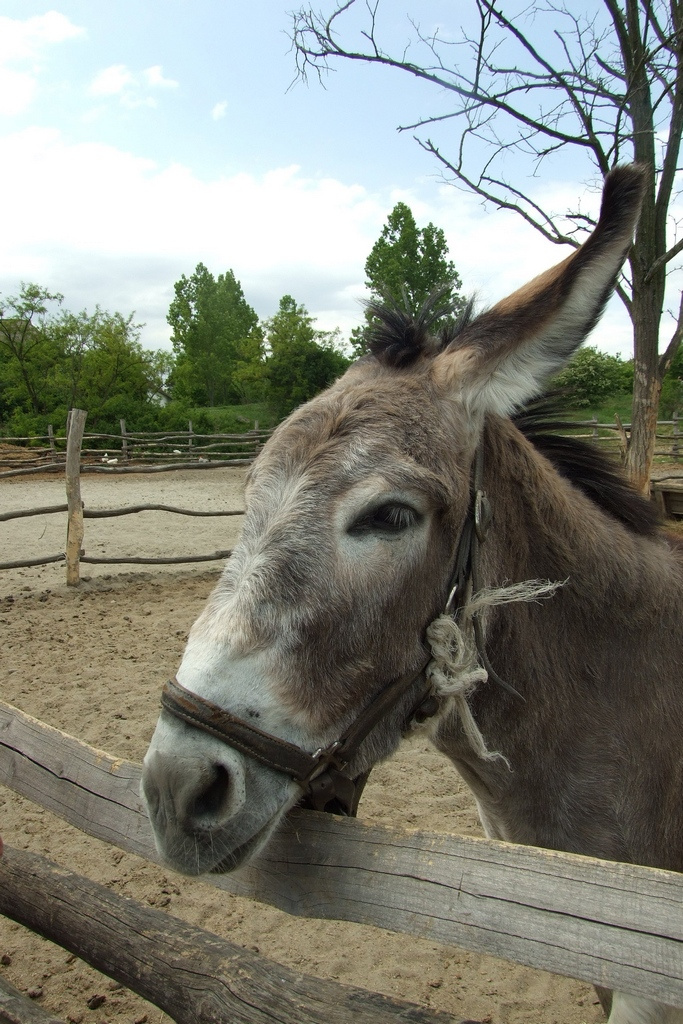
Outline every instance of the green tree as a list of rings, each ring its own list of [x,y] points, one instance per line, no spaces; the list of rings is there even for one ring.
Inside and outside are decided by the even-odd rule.
[[[268,351],[265,367],[265,375],[267,382],[267,399],[279,417],[283,417],[299,405],[313,397],[326,387],[348,367],[351,360],[338,349],[338,332],[325,332],[317,330],[313,325],[314,321],[304,306],[299,306],[290,295],[285,295],[280,301],[278,312],[265,322],[266,340]]]
[[[461,281],[452,261],[448,259],[448,247],[443,230],[430,223],[424,228],[418,229],[412,210],[403,202],[398,202],[391,212],[365,263],[366,285],[371,294],[371,300],[392,301],[414,314],[418,312],[431,293],[438,287],[444,288],[444,304],[450,302],[454,313],[465,303],[459,296]],[[366,313],[366,323],[352,332],[351,340],[355,354],[359,356],[365,353],[373,323],[372,315],[368,309]]]
[[[587,346],[579,349],[568,366],[554,378],[553,385],[562,391],[571,405],[579,407],[587,407],[598,403],[603,399],[619,393],[627,393],[632,389],[633,375],[632,363],[623,361],[619,356],[613,356],[602,352],[591,346]]]
[[[119,417],[132,417],[137,420],[151,409],[159,409],[158,400],[167,393],[167,381],[173,366],[172,353],[145,350],[140,343],[141,325],[134,322],[134,317],[104,311],[97,306],[94,313],[61,311],[58,315],[48,313],[47,302],[63,300],[36,285],[23,285],[21,295],[1,303],[4,315],[0,320],[0,421],[9,433],[43,433],[49,421],[64,422],[68,408],[81,407],[89,411],[89,424],[92,429],[118,429]]]
[[[634,160],[648,170],[642,213],[625,272],[617,290],[632,320],[635,364],[632,427],[627,462],[633,483],[648,494],[661,384],[683,338],[683,300],[674,299],[674,331],[658,349],[667,311],[665,297],[666,275],[683,249],[675,207],[680,191],[680,158],[683,124],[683,7],[680,0],[599,0],[588,7],[564,0],[538,0],[530,4],[496,0],[467,0],[461,5],[464,25],[474,22],[472,30],[454,25],[423,30],[416,14],[409,17],[408,40],[392,28],[394,38],[403,40],[393,53],[384,31],[383,12],[393,14],[390,3],[335,0],[323,11],[308,5],[293,15],[293,39],[299,71],[304,77],[311,68],[321,75],[337,59],[389,67],[435,87],[436,110],[409,126],[422,147],[438,161],[446,177],[495,208],[511,210],[553,243],[577,247],[597,220],[590,210],[575,208],[567,212],[552,207],[535,184],[543,172],[548,179],[566,178],[567,164],[591,180],[592,190],[614,165]]]
[[[62,303],[63,296],[31,283],[22,283],[19,296],[0,298],[0,353],[3,365],[1,373],[5,400],[15,407],[22,407],[35,414],[46,413],[49,404],[45,384],[45,374],[56,358],[52,337],[49,331],[48,303]]]
[[[203,264],[199,263],[190,278],[184,275],[174,284],[175,297],[171,303],[167,319],[173,330],[172,343],[177,359],[177,366],[173,378],[174,394],[196,404],[212,406],[240,401],[240,388],[233,378],[235,367],[246,342],[258,327],[258,316],[246,301],[241,286],[231,270],[215,278]]]
[[[139,340],[142,325],[133,322],[133,313],[128,316],[104,311],[98,306],[91,315],[86,310],[76,314],[65,312],[52,324],[51,332],[61,357],[54,364],[50,378],[50,390],[68,409],[75,406],[88,409],[90,423],[97,423],[104,417],[110,420],[124,415],[124,406],[129,410],[146,404],[160,393],[164,369],[168,364],[168,359],[144,350]]]
[[[265,362],[266,358],[266,345],[263,330],[260,325],[250,333],[238,346],[232,372],[232,386],[239,395],[240,402],[247,403],[261,402],[266,397],[267,383]]]

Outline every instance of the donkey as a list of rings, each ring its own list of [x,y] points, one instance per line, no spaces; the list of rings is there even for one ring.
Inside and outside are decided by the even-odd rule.
[[[414,318],[384,307],[370,356],[360,359],[336,383],[281,423],[249,471],[243,535],[190,636],[177,676],[164,691],[162,712],[144,762],[143,790],[161,856],[175,869],[190,875],[236,869],[262,849],[287,811],[307,794],[314,806],[354,809],[364,774],[396,749],[407,722],[431,716],[431,737],[471,786],[488,837],[647,865],[683,870],[683,687],[683,564],[658,524],[652,507],[581,443],[542,432],[532,417],[510,418],[540,393],[595,326],[630,247],[641,201],[643,173],[634,165],[614,169],[606,178],[599,221],[589,239],[569,257],[484,313],[430,334],[438,302]],[[650,1000],[614,993],[610,1024],[682,1024],[683,1013]]]

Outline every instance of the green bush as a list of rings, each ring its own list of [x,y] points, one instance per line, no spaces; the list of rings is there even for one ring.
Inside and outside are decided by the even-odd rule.
[[[613,356],[603,353],[592,347],[578,349],[570,364],[553,379],[552,386],[563,393],[566,397],[567,404],[579,408],[585,408],[593,406],[610,396],[632,391],[633,383],[633,362],[623,362],[619,356]]]
[[[0,427],[0,436],[9,437],[34,437],[47,435],[48,423],[54,422],[51,416],[38,415],[16,408]],[[60,421],[59,426],[64,425]]]
[[[683,378],[667,375],[664,380],[660,398],[660,410],[659,414],[661,419],[671,419],[674,412],[680,412],[683,408]]]
[[[272,410],[266,403],[260,403],[243,404],[200,409],[194,408],[189,416],[193,421],[193,429],[198,430],[195,421],[199,415],[205,416],[209,424],[208,432],[217,433],[244,433],[253,429],[256,421],[260,430],[268,430],[276,425],[277,419]]]

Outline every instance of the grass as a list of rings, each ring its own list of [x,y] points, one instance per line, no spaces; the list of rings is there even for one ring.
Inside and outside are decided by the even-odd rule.
[[[210,432],[241,433],[254,429],[256,422],[260,430],[268,430],[276,425],[276,419],[266,403],[245,404],[211,407],[198,407],[191,410],[194,429],[198,431],[199,427],[194,424],[194,418],[199,423],[208,421]]]
[[[568,419],[581,421],[590,420],[596,415],[598,422],[613,425],[615,424],[615,413],[619,416],[623,423],[629,423],[632,415],[632,396],[628,393],[621,393],[609,397],[590,406],[568,409],[564,414]]]

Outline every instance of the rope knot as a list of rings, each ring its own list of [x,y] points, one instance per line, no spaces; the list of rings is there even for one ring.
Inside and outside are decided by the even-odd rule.
[[[458,616],[462,626],[448,614],[444,613],[434,620],[427,629],[426,638],[432,654],[426,673],[436,697],[442,699],[443,709],[437,720],[442,720],[449,712],[455,712],[475,753],[484,760],[502,760],[510,767],[503,754],[490,751],[473,716],[467,699],[478,684],[488,681],[489,673],[481,663],[472,618],[492,607],[508,603],[537,601],[551,597],[564,582],[530,580],[521,583],[490,589],[483,589],[470,596],[460,611]]]
[[[427,638],[432,654],[432,659],[427,668],[427,676],[431,680],[436,693],[443,696],[468,695],[479,682],[486,682],[489,673],[478,663],[477,653],[473,638],[466,635],[455,620],[447,615],[443,614],[433,621],[427,629]]]
[[[427,640],[432,653],[432,659],[426,669],[426,674],[432,685],[434,693],[444,699],[444,714],[453,711],[457,714],[470,744],[478,756],[486,760],[504,759],[502,754],[489,751],[485,741],[473,717],[467,698],[479,682],[487,682],[488,673],[478,662],[476,647],[473,636],[468,636],[450,616],[443,614],[433,621],[427,629]]]

